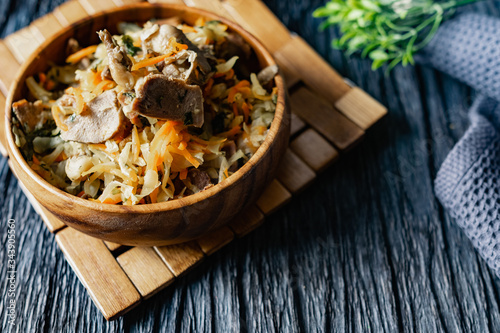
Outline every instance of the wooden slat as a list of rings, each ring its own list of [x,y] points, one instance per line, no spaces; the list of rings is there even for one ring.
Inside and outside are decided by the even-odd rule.
[[[225,227],[209,233],[197,239],[196,240],[200,248],[206,255],[210,255],[217,251],[229,243],[234,239],[234,234],[229,227]]]
[[[234,20],[232,17],[222,5],[221,1],[219,0],[184,0],[185,4],[191,7],[194,7],[206,10],[217,14],[230,20]]]
[[[297,73],[293,70],[289,69],[286,65],[282,65],[279,61],[280,60],[276,59],[278,63],[280,69],[280,73],[283,75],[287,88],[290,89],[296,85],[301,81],[301,79]]]
[[[339,100],[342,96],[350,90],[350,86],[346,84],[341,76],[299,36],[294,36],[280,49],[273,54],[282,69],[293,73],[300,78],[316,92],[325,98],[335,101]]]
[[[361,127],[361,128],[366,129],[370,127],[387,113],[387,109],[381,104],[361,89],[356,87],[354,87],[345,95],[335,103],[335,107]]]
[[[346,149],[360,140],[364,134],[364,131],[354,123],[332,107],[330,103],[315,94],[305,87],[301,87],[290,95],[292,112],[298,115],[340,149]]]
[[[63,27],[66,27],[88,16],[87,12],[85,11],[83,7],[78,1],[74,0],[70,0],[62,4],[55,9],[53,13],[54,15]]]
[[[291,113],[290,116],[291,121],[290,136],[293,136],[304,129],[306,126],[305,122],[298,116],[294,113]]]
[[[289,191],[293,194],[297,193],[303,189],[313,181],[316,177],[315,172],[291,150],[288,148],[280,163],[279,172],[277,178]]]
[[[0,152],[2,156],[6,157],[8,156],[7,147],[7,142],[5,134],[5,117],[4,113],[6,100],[5,99],[4,95],[0,92]]]
[[[56,240],[68,261],[84,286],[85,286],[96,305],[104,315],[106,319],[111,320],[121,315],[139,303],[141,298],[139,293],[113,256],[101,240],[86,235],[71,228],[65,228],[56,234]]]
[[[109,250],[113,252],[118,250],[124,247],[124,245],[112,242],[106,241],[104,241],[104,243],[107,247]]]
[[[238,238],[240,238],[246,235],[261,225],[264,221],[264,216],[262,212],[254,205],[252,205],[239,215],[228,225],[232,230]]]
[[[18,180],[18,183],[21,189],[31,204],[34,209],[40,216],[42,220],[48,229],[51,233],[55,233],[67,226],[60,220],[42,206],[27,189],[17,175],[10,159],[8,164],[11,170]]]
[[[180,4],[184,4],[184,1],[180,0],[147,0],[151,3],[167,3]]]
[[[118,262],[139,292],[145,299],[150,297],[173,282],[175,278],[174,276],[161,259],[152,247],[134,247],[117,257]]]
[[[143,0],[113,0],[117,6],[121,6],[128,5],[140,2],[143,2]]]
[[[258,37],[263,44],[272,52],[275,52],[291,40],[291,36],[288,30],[262,1],[253,1],[227,0],[222,2],[223,6],[236,22],[254,35]]]
[[[327,142],[322,136],[312,129],[308,129],[302,133],[295,139],[291,142],[290,147],[297,155],[315,171],[318,173],[322,171],[337,159],[339,155],[338,151]]]
[[[204,255],[198,245],[195,241],[191,241],[183,244],[155,247],[155,249],[164,262],[168,267],[173,274],[177,277],[183,275],[191,268],[203,260]]]
[[[266,189],[256,203],[258,207],[265,215],[269,215],[287,203],[291,199],[291,195],[289,191],[277,180],[273,180],[272,182]]]
[[[89,15],[92,15],[98,12],[113,8],[117,6],[113,0],[78,0],[81,4],[82,6]]]
[[[50,13],[38,19],[31,23],[30,27],[31,31],[40,44],[57,33],[63,26],[53,14]]]
[[[5,44],[13,54],[15,58],[20,64],[26,61],[31,54],[37,49],[40,44],[36,39],[31,30],[30,27],[26,27],[10,35],[4,39]]]
[[[6,96],[15,77],[20,66],[14,56],[11,52],[7,47],[3,41],[0,41],[0,64],[3,64],[2,70],[0,72],[0,91]],[[2,106],[0,110],[1,121],[3,124],[4,112],[4,107],[5,99],[3,99]],[[0,130],[3,131],[3,125]]]

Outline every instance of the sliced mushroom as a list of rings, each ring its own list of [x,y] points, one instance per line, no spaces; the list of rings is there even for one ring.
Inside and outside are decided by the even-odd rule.
[[[24,130],[29,133],[37,129],[42,127],[46,120],[51,118],[50,112],[44,110],[43,103],[39,100],[33,103],[23,99],[12,104],[12,109],[19,121],[22,125]]]
[[[128,57],[126,51],[116,43],[110,33],[106,29],[98,32],[99,37],[104,44],[105,45],[108,58],[109,68],[113,79],[117,84],[129,89],[133,87],[135,82],[134,78],[130,72],[132,65],[132,61]]]
[[[68,131],[62,131],[61,135],[62,139],[69,141],[75,141],[83,143],[101,143],[124,131],[128,126],[128,121],[119,107],[116,94],[114,90],[108,90],[95,98],[87,104],[87,107],[80,115],[67,117],[64,122],[68,127]]]
[[[196,85],[189,85],[182,80],[168,77],[162,74],[149,74],[142,82],[135,87],[136,91],[136,97],[133,103],[132,110],[137,112],[145,116],[163,119],[183,121],[187,125],[193,125],[197,127],[201,127],[204,121],[203,104],[203,98],[201,88]]]

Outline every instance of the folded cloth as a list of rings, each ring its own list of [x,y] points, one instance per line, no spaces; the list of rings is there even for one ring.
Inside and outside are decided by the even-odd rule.
[[[463,14],[443,23],[435,37],[419,56],[422,62],[446,73],[469,85],[480,93],[470,110],[469,116],[471,121],[470,127],[445,159],[437,175],[435,182],[435,191],[438,198],[471,240],[476,249],[500,278],[500,92],[500,19],[479,14]]]

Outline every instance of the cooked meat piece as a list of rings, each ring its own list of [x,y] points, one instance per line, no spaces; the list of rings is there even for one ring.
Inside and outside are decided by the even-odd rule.
[[[113,80],[113,76],[112,78],[111,73],[109,66],[107,64],[103,69],[101,73],[101,79],[104,80]]]
[[[77,40],[73,38],[70,38],[68,41],[66,48],[66,55],[68,56],[72,54],[73,54],[79,50],[81,49]]]
[[[168,77],[173,78],[179,79],[186,82],[188,84],[196,84],[200,85],[204,83],[204,76],[202,77],[198,72],[198,76],[195,72],[197,61],[197,55],[194,51],[184,50],[176,55],[175,61],[169,63],[165,63],[161,71],[164,74]]]
[[[191,124],[197,127],[201,127],[204,121],[203,104],[203,100],[201,88],[196,85],[187,85],[183,80],[169,78],[162,74],[150,74],[144,78],[142,82],[136,86],[136,98],[133,103],[132,110],[137,112],[142,115],[156,118],[182,121],[186,124]]]
[[[225,152],[225,156],[227,160],[228,159],[232,157],[236,152],[237,148],[235,142],[232,140],[225,142],[224,146],[220,149]],[[238,169],[238,163],[235,163],[231,165],[231,167],[227,170],[231,172],[236,172]]]
[[[22,125],[24,130],[28,133],[42,127],[43,123],[47,120],[51,118],[50,112],[44,110],[43,103],[39,100],[33,103],[23,99],[12,104],[12,109],[19,121]]]
[[[190,169],[188,173],[188,177],[190,178],[192,184],[196,186],[200,191],[204,190],[211,185],[212,185],[210,177],[207,172],[197,169]]]
[[[68,131],[62,131],[61,138],[68,141],[75,141],[83,143],[101,143],[113,137],[127,126],[128,121],[123,114],[118,105],[117,97],[115,91],[109,90],[95,98],[87,104],[87,108],[79,115],[75,117],[70,117],[65,120],[65,123],[68,127]]]
[[[269,66],[263,69],[258,73],[257,77],[262,86],[264,86],[271,82],[278,72],[278,67],[275,63],[275,65]]]
[[[107,53],[110,72],[112,77],[117,84],[122,86],[127,89],[131,89],[134,85],[135,81],[132,75],[129,71],[132,65],[132,61],[128,57],[126,51],[116,43],[110,33],[106,29],[98,32],[99,37],[104,44],[106,48]]]
[[[234,56],[238,56],[241,59],[246,61],[246,60],[250,59],[251,55],[251,48],[249,44],[239,35],[235,33],[229,32],[224,42],[216,46],[217,50],[217,54],[226,59],[230,59]]]

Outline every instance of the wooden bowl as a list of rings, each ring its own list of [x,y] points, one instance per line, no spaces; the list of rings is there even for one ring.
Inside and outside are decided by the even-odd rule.
[[[143,22],[153,18],[162,19],[176,16],[193,25],[197,18],[203,17],[207,20],[219,20],[228,25],[229,29],[239,34],[248,42],[255,52],[262,68],[275,63],[271,55],[258,40],[238,25],[214,14],[201,10],[179,5],[156,4],[140,3],[100,13],[66,28],[42,45],[25,63],[10,90],[6,105],[6,129],[9,154],[15,171],[26,187],[43,206],[69,226],[92,236],[105,240],[127,245],[164,245],[178,243],[190,240],[221,227],[232,219],[246,207],[255,202],[265,188],[273,179],[276,173],[280,159],[288,145],[289,129],[289,120],[285,88],[282,76],[277,75],[275,81],[278,91],[278,100],[275,116],[266,139],[262,145],[243,167],[225,180],[209,189],[180,199],[159,203],[133,206],[111,205],[94,202],[77,197],[61,190],[50,184],[30,168],[15,143],[11,128],[11,106],[13,102],[28,96],[25,79],[34,74],[48,69],[50,62],[63,64],[66,44],[70,37],[75,37],[83,46],[99,43],[96,31],[105,27],[114,33],[116,25],[120,21]]]

